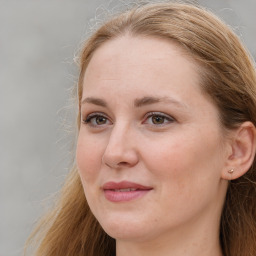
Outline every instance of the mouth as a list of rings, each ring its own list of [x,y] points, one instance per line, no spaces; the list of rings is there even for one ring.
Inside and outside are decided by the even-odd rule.
[[[115,189],[112,191],[117,192],[126,192],[135,191],[138,189],[132,188],[126,188],[122,189]]]
[[[108,201],[115,202],[122,202],[134,200],[140,198],[145,195],[153,189],[154,188],[135,183],[126,181],[123,181],[118,183],[114,182],[108,182],[103,185],[102,188],[104,192],[105,197]]]

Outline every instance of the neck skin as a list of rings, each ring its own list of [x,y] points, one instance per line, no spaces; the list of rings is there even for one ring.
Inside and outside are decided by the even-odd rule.
[[[143,255],[152,256],[198,256],[202,255],[207,256],[223,256],[222,255],[219,239],[219,228],[207,227],[202,231],[198,226],[197,230],[188,228],[179,230],[175,229],[175,232],[164,234],[160,236],[149,241],[136,242],[132,241],[116,241],[116,256],[139,256]],[[216,223],[216,227],[218,227],[218,223]]]
[[[152,256],[202,256],[200,255],[209,256],[223,256],[219,239],[219,228],[222,209],[222,206],[224,202],[224,197],[222,203],[218,202],[215,205],[213,204],[202,212],[199,217],[192,219],[188,222],[167,232],[160,235],[153,235],[150,239],[140,240],[136,239],[132,240],[128,240],[116,239],[116,256],[139,256],[143,255]]]

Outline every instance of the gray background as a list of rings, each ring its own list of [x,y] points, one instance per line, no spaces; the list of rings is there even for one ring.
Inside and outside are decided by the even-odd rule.
[[[53,195],[58,190],[64,179],[72,162],[72,152],[74,148],[72,142],[73,136],[74,108],[70,99],[70,88],[76,83],[78,71],[73,61],[74,56],[81,42],[85,37],[89,22],[96,14],[102,13],[100,5],[108,7],[108,0],[50,0],[0,0],[0,160],[0,256],[11,256],[22,255],[23,244],[31,230],[34,223],[48,204],[47,198]],[[201,5],[207,6],[231,25],[247,46],[254,57],[256,56],[256,0],[229,0],[208,1],[200,0]],[[112,1],[111,8],[115,5],[116,1]]]

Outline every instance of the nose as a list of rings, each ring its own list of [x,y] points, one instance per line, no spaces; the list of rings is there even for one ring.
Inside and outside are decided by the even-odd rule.
[[[127,167],[127,168],[135,166],[138,162],[139,158],[136,145],[137,144],[135,138],[134,134],[131,129],[132,128],[121,126],[114,126],[110,134],[108,142],[103,155],[102,158],[102,163],[113,169],[119,169]]]

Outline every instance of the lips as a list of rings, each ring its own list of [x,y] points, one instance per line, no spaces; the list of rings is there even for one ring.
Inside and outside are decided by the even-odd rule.
[[[135,183],[126,181],[123,181],[118,183],[114,182],[108,182],[103,185],[103,190],[123,190],[127,189],[142,190],[148,190],[152,189],[152,187],[144,186],[140,184]]]
[[[109,182],[105,183],[102,187],[106,199],[112,202],[123,202],[133,200],[141,197],[145,195],[150,191],[152,190],[152,187],[150,187],[135,183],[126,181],[123,181],[118,183],[114,182]]]

